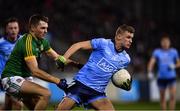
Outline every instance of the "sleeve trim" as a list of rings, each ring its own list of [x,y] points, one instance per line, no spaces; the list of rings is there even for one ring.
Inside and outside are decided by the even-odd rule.
[[[27,60],[32,59],[37,57],[34,56],[28,56],[23,59]]]
[[[50,48],[46,51],[47,53],[52,51],[52,48]]]
[[[30,36],[30,33],[27,37],[26,42],[26,47],[25,45],[26,49],[26,55],[29,56],[33,56],[32,47],[32,36]]]

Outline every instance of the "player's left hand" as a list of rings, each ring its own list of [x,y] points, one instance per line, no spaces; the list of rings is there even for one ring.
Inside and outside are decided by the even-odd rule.
[[[70,63],[72,66],[77,68],[80,69],[85,65],[75,61],[71,61]]]
[[[81,69],[84,65],[85,64],[77,63],[76,66],[78,69]]]
[[[61,79],[59,83],[57,84],[56,85],[61,89],[65,91],[63,92],[67,92],[68,87],[67,80],[65,79]]]
[[[125,90],[128,91],[131,89],[132,81],[132,77],[129,81],[129,78],[126,82],[125,81],[121,87],[120,85],[120,88]]]
[[[153,80],[155,78],[153,72],[148,72],[147,76],[149,80]]]
[[[169,70],[174,70],[176,68],[175,64],[170,64],[168,67]]]

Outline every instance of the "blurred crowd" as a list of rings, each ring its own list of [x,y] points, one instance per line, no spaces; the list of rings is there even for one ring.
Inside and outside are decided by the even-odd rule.
[[[49,25],[49,32],[47,37],[51,42],[53,47],[61,52],[63,52],[73,43],[80,41],[91,39],[98,36],[98,37],[113,38],[115,31],[120,24],[126,24],[134,26],[136,30],[134,41],[132,47],[129,52],[132,58],[132,63],[129,70],[142,76],[138,77],[145,77],[140,74],[146,73],[146,66],[148,60],[151,55],[153,49],[159,47],[159,41],[162,34],[166,33],[170,35],[172,41],[172,45],[180,51],[179,37],[180,33],[179,32],[180,27],[179,22],[180,15],[178,13],[178,1],[176,0],[132,0],[134,1],[128,0],[17,0],[0,0],[0,11],[1,15],[0,20],[1,34],[3,34],[3,26],[4,20],[10,17],[16,17],[20,20],[21,26],[21,33],[27,32],[27,27],[28,19],[32,14],[39,13],[48,16],[50,20]],[[85,61],[85,59],[89,53],[87,53],[74,57],[81,61]]]

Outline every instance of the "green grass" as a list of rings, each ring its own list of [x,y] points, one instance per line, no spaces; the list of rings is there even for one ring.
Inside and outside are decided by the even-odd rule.
[[[133,102],[131,103],[113,103],[114,106],[116,110],[160,110],[160,107],[158,102]],[[48,110],[54,110],[55,108],[56,105],[57,107],[57,103],[49,105]],[[180,110],[180,103],[179,101],[176,105],[176,110]],[[75,107],[73,110],[75,111],[76,110],[84,110],[83,108]]]

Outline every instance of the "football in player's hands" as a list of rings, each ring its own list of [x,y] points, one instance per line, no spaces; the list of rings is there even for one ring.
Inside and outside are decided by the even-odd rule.
[[[131,89],[132,82],[132,78],[128,71],[125,69],[120,69],[120,70],[113,74],[111,79],[113,84],[117,87],[125,90],[128,91]]]

